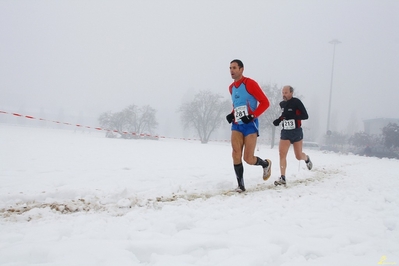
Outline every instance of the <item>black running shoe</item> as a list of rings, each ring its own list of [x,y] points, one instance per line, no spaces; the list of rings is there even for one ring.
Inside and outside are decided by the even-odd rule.
[[[307,156],[307,161],[305,161],[306,165],[309,170],[311,170],[313,166],[312,161],[311,161],[309,156]]]
[[[244,192],[245,190],[244,180],[243,177],[239,178],[241,177],[237,177],[238,187],[234,190],[237,192]]]
[[[240,193],[245,192],[246,188],[245,190],[245,187],[241,186],[239,186],[235,189],[235,193],[236,192]]]

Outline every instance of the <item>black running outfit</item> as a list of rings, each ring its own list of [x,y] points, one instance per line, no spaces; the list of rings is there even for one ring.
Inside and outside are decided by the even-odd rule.
[[[291,144],[299,141],[303,139],[303,132],[301,126],[301,120],[305,120],[308,119],[308,115],[307,111],[302,102],[297,98],[293,97],[289,100],[280,102],[280,106],[282,111],[282,116],[286,118],[282,122],[282,127],[280,139],[283,140],[290,140]],[[292,123],[294,120],[295,126]],[[290,129],[290,121],[291,123],[291,129]]]

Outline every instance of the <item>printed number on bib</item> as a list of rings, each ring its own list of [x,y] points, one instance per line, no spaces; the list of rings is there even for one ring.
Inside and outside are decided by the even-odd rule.
[[[234,111],[235,117],[235,121],[238,122],[242,120],[240,119],[244,116],[248,115],[247,106],[243,105],[245,106],[240,106],[235,108]]]
[[[290,130],[295,129],[295,121],[294,119],[291,119],[287,120],[283,120],[283,128],[286,130]]]

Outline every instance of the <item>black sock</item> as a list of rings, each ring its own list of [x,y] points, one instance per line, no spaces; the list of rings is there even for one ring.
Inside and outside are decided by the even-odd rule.
[[[268,167],[269,164],[268,161],[260,159],[261,158],[257,157],[256,156],[257,160],[255,164],[256,165],[261,165],[263,168]]]
[[[236,175],[237,181],[240,188],[244,187],[243,174],[244,170],[243,165],[241,162],[240,164],[236,164],[235,163],[234,168]]]

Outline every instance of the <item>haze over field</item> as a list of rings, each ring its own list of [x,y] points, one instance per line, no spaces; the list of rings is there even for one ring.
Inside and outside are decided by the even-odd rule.
[[[157,117],[160,123],[157,134],[182,135],[176,111],[183,101],[189,99],[200,90],[211,90],[228,98],[227,86],[232,82],[228,70],[230,61],[236,57],[244,61],[245,74],[263,84],[292,85],[303,98],[311,118],[320,125],[320,134],[325,134],[331,76],[333,52],[332,38],[342,42],[336,46],[333,87],[331,129],[342,131],[363,130],[362,119],[383,117],[398,118],[395,107],[399,98],[399,90],[393,88],[399,83],[399,53],[397,47],[399,40],[399,2],[390,0],[320,1],[263,1],[259,0],[241,1],[177,1],[153,1],[0,1],[0,109],[11,112],[22,112],[32,115],[42,114],[51,119],[62,115],[95,124],[100,113],[110,110],[116,112],[131,104],[148,104],[158,110]]]

